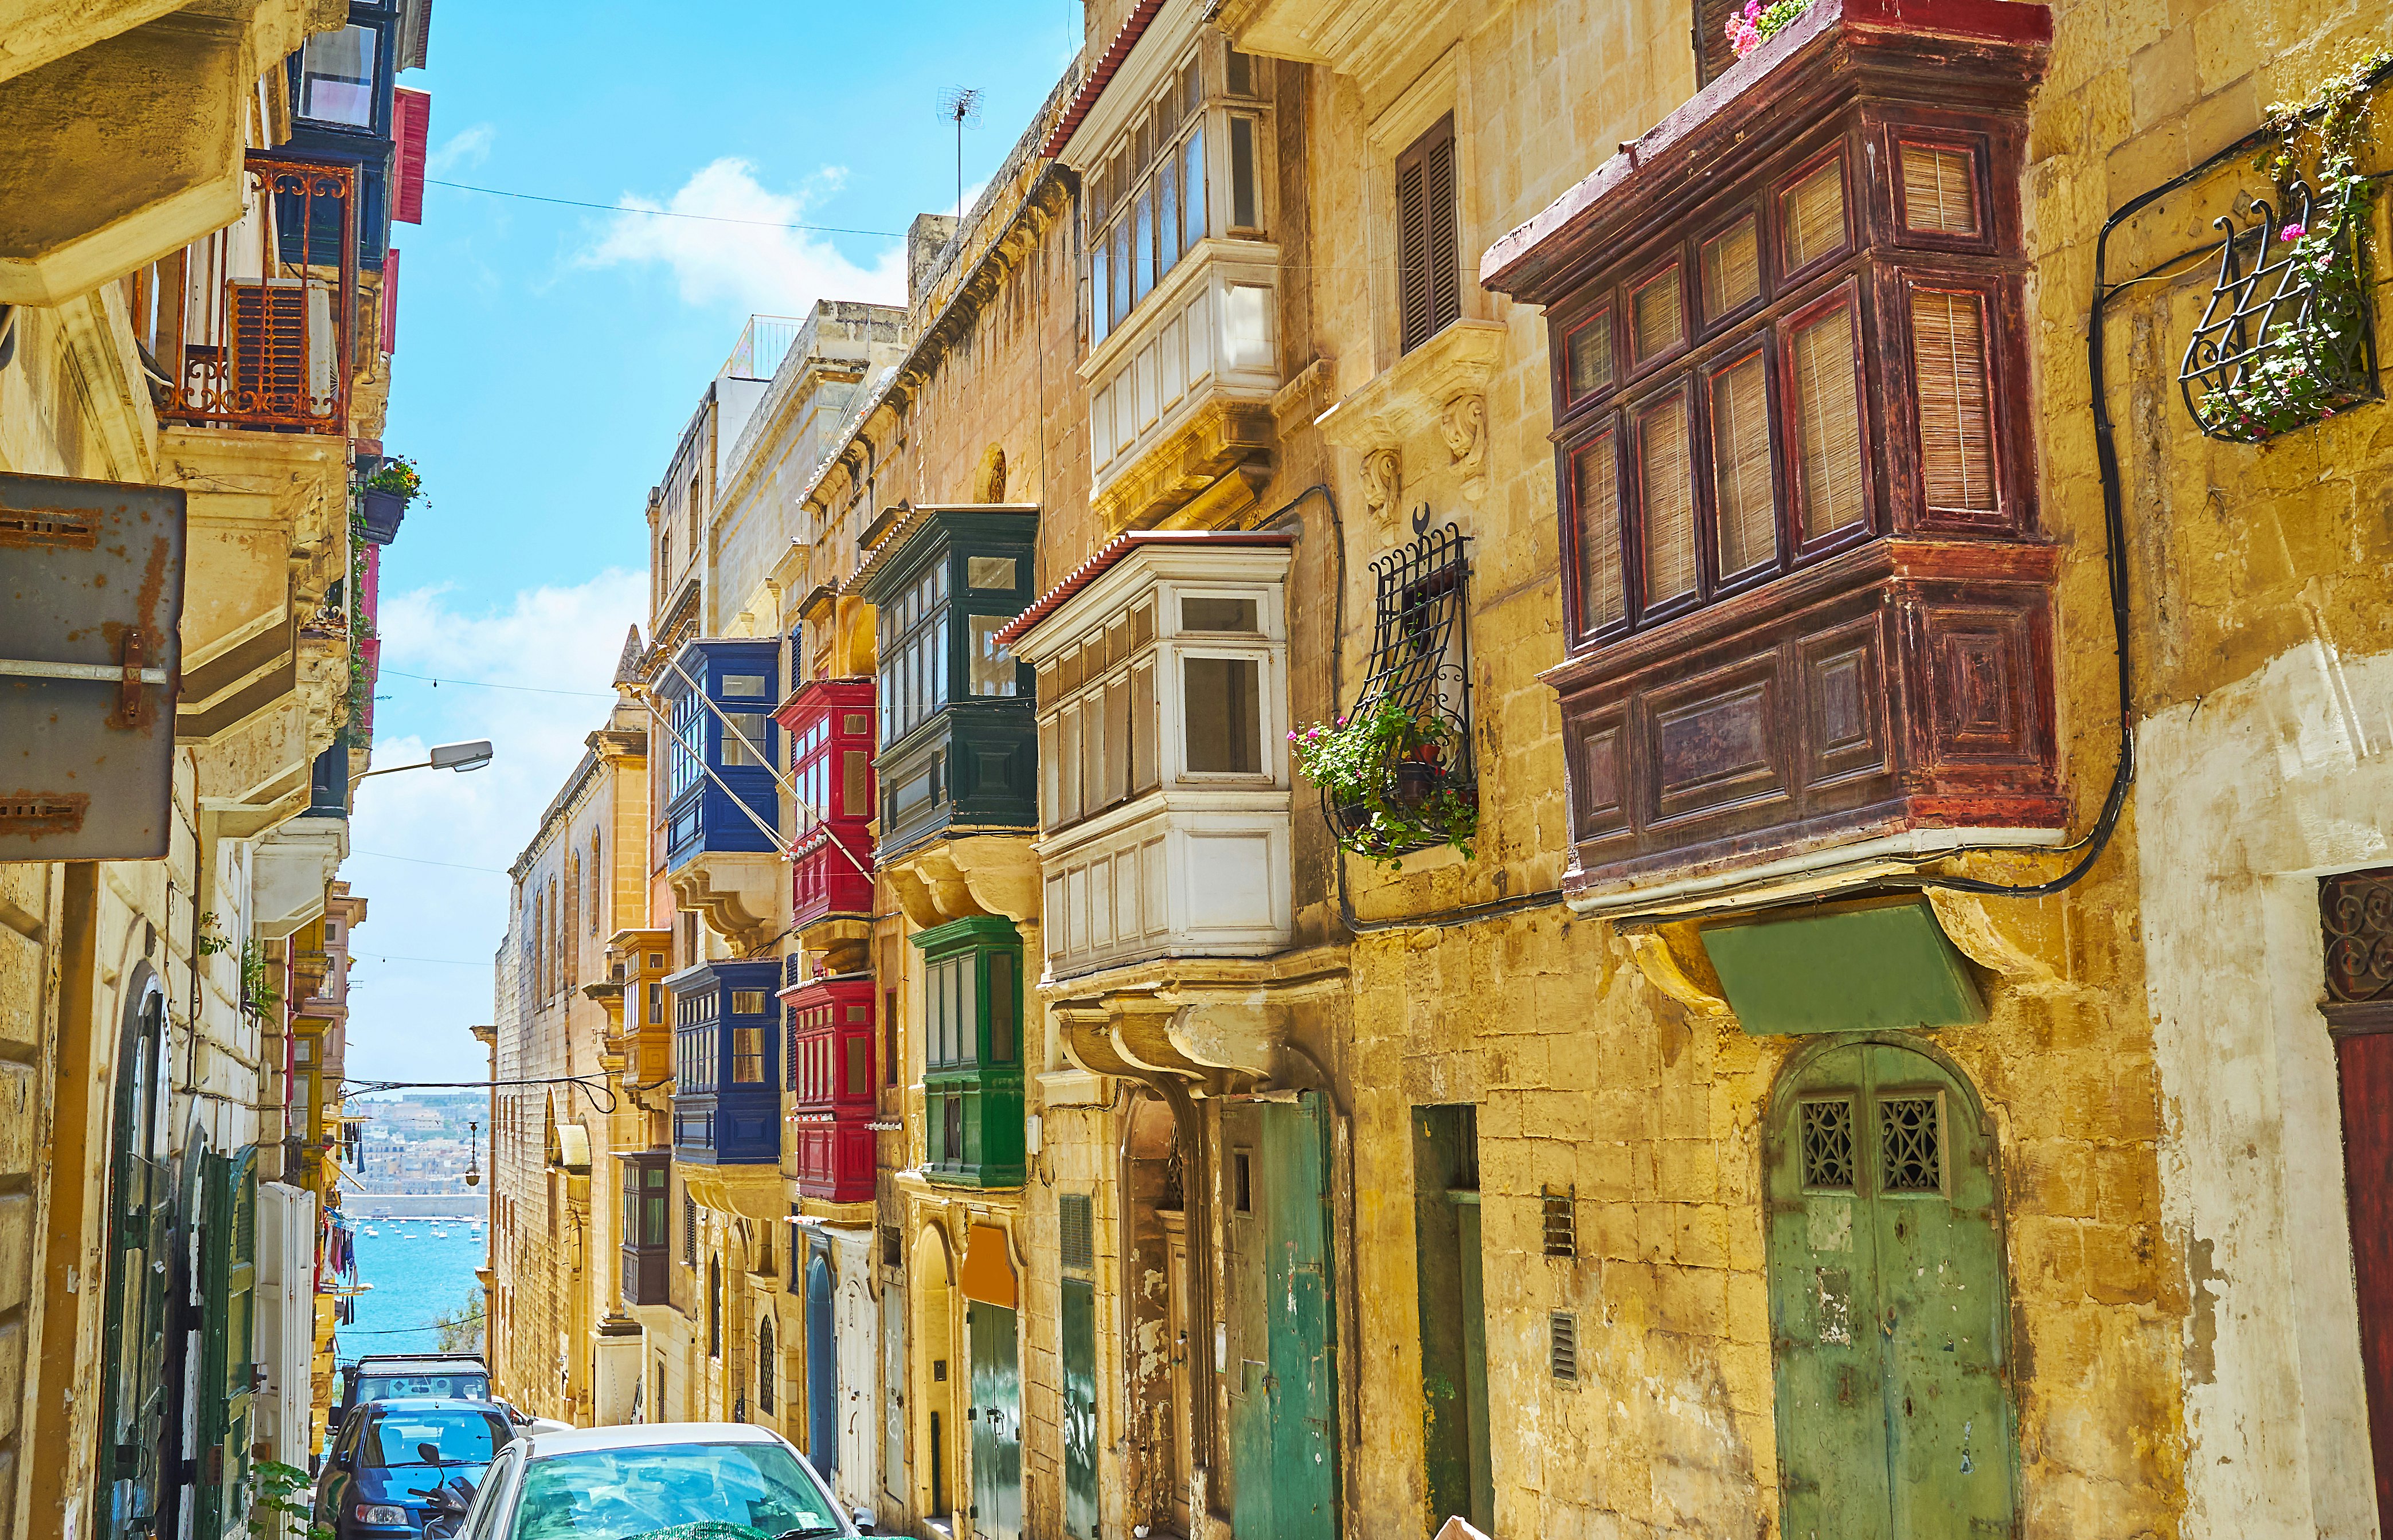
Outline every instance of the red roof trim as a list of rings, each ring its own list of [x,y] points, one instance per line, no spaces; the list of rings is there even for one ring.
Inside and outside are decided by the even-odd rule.
[[[1141,546],[1288,547],[1296,543],[1294,533],[1236,530],[1131,530],[1113,539],[995,634],[997,644],[1005,647],[1035,629],[1078,593]]]
[[[1040,154],[1050,158],[1058,156],[1162,7],[1163,0],[1140,0],[1075,95],[1041,147]]]

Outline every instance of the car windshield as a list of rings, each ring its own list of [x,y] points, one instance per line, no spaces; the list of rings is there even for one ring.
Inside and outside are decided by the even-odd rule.
[[[794,1532],[835,1535],[842,1531],[830,1496],[784,1445],[761,1442],[685,1443],[581,1451],[533,1459],[524,1477],[511,1540],[627,1540],[674,1529],[731,1540],[744,1531],[769,1540]]]
[[[361,1377],[356,1400],[361,1402],[406,1397],[435,1397],[466,1399],[489,1399],[487,1376],[477,1374],[438,1374]]]
[[[360,1438],[358,1464],[370,1469],[427,1467],[419,1446],[427,1443],[438,1445],[441,1465],[486,1466],[511,1435],[503,1419],[494,1414],[461,1409],[375,1409]]]

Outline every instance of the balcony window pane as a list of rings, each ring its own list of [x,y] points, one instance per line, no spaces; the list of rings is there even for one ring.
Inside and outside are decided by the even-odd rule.
[[[1832,159],[1783,194],[1781,217],[1786,272],[1794,272],[1845,248],[1846,235],[1840,159]]]
[[[1576,401],[1609,388],[1615,381],[1615,367],[1611,312],[1608,308],[1596,313],[1570,335],[1566,344],[1568,399]]]
[[[977,981],[970,956],[956,958],[950,963],[950,975],[955,984],[954,1047],[956,1061],[963,1063],[976,1062],[978,1051],[975,1026],[977,1016]]]
[[[1900,147],[1905,227],[1910,229],[1958,235],[1977,235],[1980,228],[1971,154],[1961,149],[1906,143]]]
[[[993,556],[969,556],[967,560],[967,587],[972,590],[989,591],[1012,591],[1018,586],[1018,558]]]
[[[870,763],[870,755],[863,750],[849,750],[842,751],[842,784],[838,812],[842,817],[869,817],[869,798],[867,790]]]
[[[758,1014],[765,1011],[765,992],[761,990],[734,990],[732,994],[731,1011],[736,1014]]]
[[[1711,384],[1712,450],[1715,483],[1719,569],[1723,574],[1740,571],[1775,557],[1775,506],[1772,471],[1766,366],[1758,351],[1713,377]]]
[[[845,1041],[845,1094],[851,1097],[861,1096],[867,1092],[870,1079],[868,1064],[870,1049],[868,1039],[861,1037],[850,1037]]]
[[[1000,950],[987,954],[989,1012],[990,1063],[1010,1064],[1015,1057],[1015,1020],[1016,992],[1014,977],[1014,958],[1011,952]]]
[[[1183,199],[1183,247],[1192,247],[1207,234],[1207,179],[1204,163],[1204,133],[1201,122],[1189,135],[1182,153]]]
[[[1056,809],[1058,824],[1067,824],[1078,820],[1083,814],[1080,787],[1079,742],[1081,727],[1079,708],[1066,707],[1058,719],[1054,773],[1057,777]]]
[[[1860,522],[1863,516],[1863,469],[1858,406],[1852,313],[1841,307],[1798,331],[1791,341],[1789,369],[1795,394],[1796,456],[1806,540],[1814,540]]]
[[[1260,228],[1254,137],[1255,120],[1241,115],[1229,118],[1230,140],[1231,224],[1234,228],[1249,229]]]
[[[1017,691],[1017,667],[1013,655],[996,641],[996,635],[1013,618],[1006,616],[973,616],[969,618],[972,640],[970,693],[977,697],[1013,697]]]
[[[1178,161],[1176,155],[1166,157],[1157,172],[1158,249],[1158,277],[1168,274],[1175,265],[1181,254],[1182,217],[1180,210]]]
[[[1110,333],[1109,252],[1103,242],[1092,245],[1091,255],[1090,310],[1092,342],[1101,344]]]
[[[726,766],[763,765],[766,761],[750,752],[746,745],[754,745],[757,750],[767,751],[765,717],[760,713],[726,713],[726,724],[721,733],[722,763]]]
[[[1636,291],[1631,303],[1634,344],[1637,359],[1642,363],[1674,347],[1681,338],[1682,323],[1680,287],[1677,269],[1674,266]]]
[[[765,676],[747,674],[726,674],[721,681],[721,692],[725,697],[752,698],[764,696],[767,691]]]
[[[1152,663],[1133,668],[1131,677],[1133,698],[1131,709],[1131,792],[1143,792],[1158,783],[1156,745],[1157,706],[1156,672]]]
[[[764,1030],[759,1027],[735,1027],[733,1037],[734,1049],[733,1079],[736,1084],[762,1084],[765,1079]]]
[[[1110,804],[1113,800],[1105,772],[1106,723],[1103,708],[1103,691],[1091,691],[1080,711],[1081,735],[1080,779],[1083,811],[1093,813]]]
[[[1105,729],[1104,736],[1105,752],[1103,765],[1105,800],[1109,803],[1120,800],[1131,792],[1131,684],[1127,674],[1113,679],[1105,688],[1104,704]]]
[[[1705,243],[1701,255],[1706,319],[1714,321],[1760,296],[1757,234],[1753,219],[1747,216]]]
[[[1183,115],[1194,115],[1202,107],[1202,85],[1198,60],[1192,57],[1183,68],[1180,82]]]
[[[1155,274],[1154,232],[1154,193],[1151,186],[1141,188],[1130,224],[1132,246],[1131,303],[1133,307],[1151,291]]]
[[[1608,429],[1577,450],[1574,457],[1574,487],[1581,562],[1580,625],[1583,631],[1592,632],[1617,622],[1624,616],[1624,601],[1615,437]]]
[[[1921,440],[1921,460],[1929,507],[1989,512],[1996,507],[1982,307],[1975,294],[1918,291],[1911,298]]]
[[[1113,324],[1118,326],[1128,314],[1132,304],[1131,258],[1131,230],[1132,219],[1125,217],[1117,220],[1111,231],[1111,260],[1114,282],[1111,311]]]
[[[370,27],[352,25],[335,33],[320,33],[307,38],[303,47],[300,116],[319,121],[369,128],[373,126],[374,98],[373,83],[377,33]]]
[[[1696,585],[1694,526],[1685,398],[1680,396],[1641,415],[1638,435],[1640,488],[1645,542],[1643,608],[1649,610],[1693,591]]]
[[[1202,631],[1254,633],[1258,632],[1257,601],[1250,598],[1234,598],[1186,596],[1182,599],[1182,630],[1186,631]]]
[[[925,694],[925,711],[935,711],[949,698],[948,672],[948,629],[947,615],[943,610],[930,634],[931,650],[928,689]]]
[[[1260,664],[1254,659],[1192,657],[1183,659],[1183,715],[1187,768],[1190,773],[1257,774],[1261,772],[1259,700]]]

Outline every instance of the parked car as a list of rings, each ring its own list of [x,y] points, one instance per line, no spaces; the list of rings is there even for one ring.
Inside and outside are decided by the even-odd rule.
[[[490,1401],[490,1371],[478,1353],[370,1354],[343,1366],[340,1399],[328,1413],[326,1431],[328,1439],[338,1435],[349,1411],[367,1402],[399,1397],[432,1397]]]
[[[440,1489],[459,1480],[477,1487],[494,1456],[517,1441],[518,1431],[503,1408],[484,1400],[415,1397],[366,1402],[344,1426],[318,1479],[313,1519],[339,1540],[396,1540],[422,1533],[427,1515],[439,1507]]]
[[[707,1525],[709,1540],[828,1540],[871,1533],[870,1513],[843,1514],[829,1489],[792,1446],[771,1430],[746,1424],[687,1423],[623,1426],[522,1436],[499,1453],[458,1533],[465,1540],[625,1540],[683,1526]]]

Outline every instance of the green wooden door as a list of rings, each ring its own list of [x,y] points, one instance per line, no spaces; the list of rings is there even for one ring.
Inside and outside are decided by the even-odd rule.
[[[972,1300],[967,1311],[972,1403],[968,1412],[971,1444],[972,1526],[974,1533],[992,1540],[1020,1540],[1022,1507],[1020,1437],[1020,1384],[1015,1311]]]
[[[167,1098],[162,1090],[160,1068],[164,1060],[164,996],[153,983],[122,1036],[112,1124],[105,1377],[101,1429],[104,1474],[103,1534],[110,1538],[151,1533],[159,1516],[167,1390],[162,1375],[166,1355],[167,1283],[174,1193],[171,1176],[160,1162]]]
[[[1224,1116],[1231,1151],[1229,1207],[1232,1332],[1236,1358],[1231,1366],[1231,1443],[1236,1470],[1232,1508],[1236,1531],[1286,1540],[1330,1540],[1337,1533],[1336,1371],[1326,1205],[1326,1131],[1319,1094],[1307,1092],[1295,1103],[1249,1103]]]
[[[1091,1540],[1097,1534],[1098,1505],[1096,1455],[1097,1435],[1094,1386],[1095,1371],[1095,1311],[1092,1281],[1068,1278],[1060,1283],[1060,1338],[1064,1398],[1064,1526],[1071,1540]]]
[[[1779,1099],[1768,1143],[1769,1251],[1785,1540],[1973,1540],[2016,1533],[2012,1432],[2006,1357],[2007,1304],[1993,1145],[1967,1087],[1928,1056],[1888,1043],[1854,1043],[1832,1048],[1800,1067]]]

